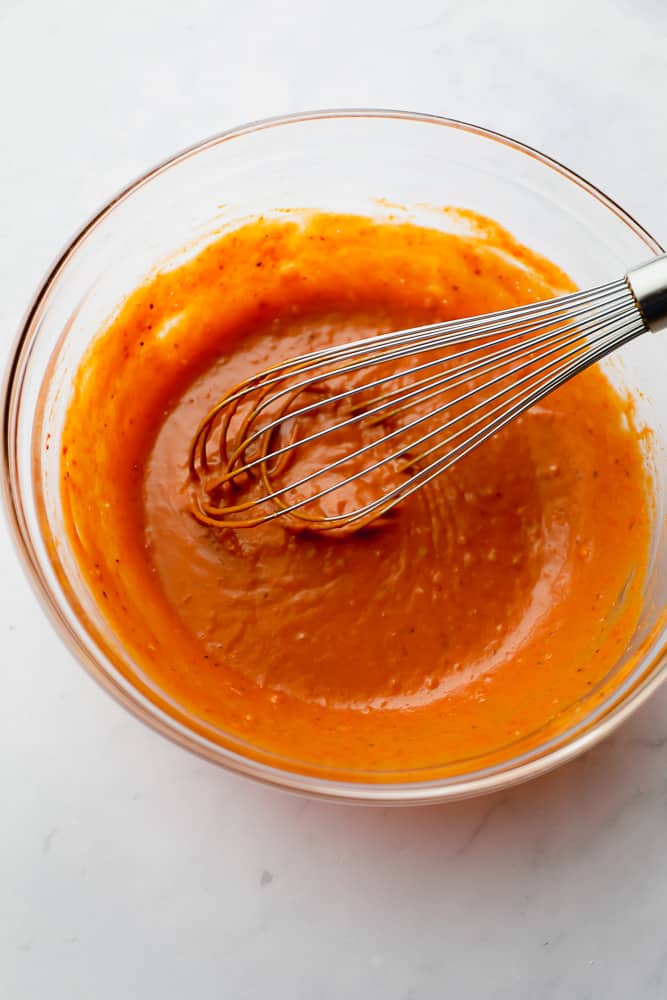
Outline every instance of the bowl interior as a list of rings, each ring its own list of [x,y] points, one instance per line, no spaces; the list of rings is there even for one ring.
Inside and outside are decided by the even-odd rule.
[[[175,706],[159,708],[126,679],[140,672],[118,645],[83,580],[66,538],[59,494],[59,441],[74,375],[90,343],[128,293],[156,269],[173,266],[219,233],[249,217],[307,208],[405,218],[443,229],[457,224],[442,206],[470,208],[500,222],[522,241],[560,265],[582,287],[611,280],[661,248],[615,205],[563,168],[535,152],[494,134],[437,118],[393,113],[327,113],[258,124],[208,141],[154,170],[113,201],[75,240],[46,281],[25,323],[11,371],[5,410],[5,439],[10,507],[23,552],[41,594],[64,635],[93,674],[133,711],[169,736],[215,760],[262,779],[324,795],[387,801],[424,801],[470,793],[506,783],[553,765],[600,734],[661,672],[664,629],[660,624],[667,601],[667,539],[664,532],[665,452],[667,445],[667,397],[661,391],[667,372],[667,354],[658,336],[645,335],[607,363],[610,376],[634,396],[639,424],[647,429],[644,453],[654,481],[654,532],[643,614],[629,650],[618,664],[619,676],[628,657],[642,651],[642,661],[607,704],[588,706],[577,728],[491,768],[470,767],[469,773],[431,784],[409,775],[392,785],[328,781],[250,760],[217,744],[214,737],[193,733]]]

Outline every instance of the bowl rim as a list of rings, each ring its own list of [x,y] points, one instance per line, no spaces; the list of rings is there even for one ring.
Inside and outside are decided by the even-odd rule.
[[[500,790],[546,772],[591,748],[630,716],[667,677],[667,643],[662,647],[624,693],[624,684],[576,726],[558,736],[548,750],[549,740],[522,762],[519,758],[468,777],[422,781],[365,783],[308,775],[273,766],[230,750],[188,729],[127,682],[128,692],[118,686],[119,678],[111,678],[69,625],[43,573],[22,508],[12,436],[27,365],[36,334],[36,322],[56,280],[84,239],[125,199],[166,170],[214,146],[252,133],[282,126],[336,119],[388,119],[438,125],[499,143],[555,171],[604,206],[632,231],[654,255],[664,252],[658,241],[611,197],[559,161],[503,133],[454,118],[404,110],[353,107],[305,111],[260,119],[216,133],[167,157],[135,178],[93,213],[61,251],[41,281],[25,313],[9,353],[0,398],[2,417],[0,488],[5,514],[20,562],[36,597],[64,644],[87,671],[108,693],[143,723],[185,749],[228,770],[272,786],[324,800],[382,806],[433,804]]]

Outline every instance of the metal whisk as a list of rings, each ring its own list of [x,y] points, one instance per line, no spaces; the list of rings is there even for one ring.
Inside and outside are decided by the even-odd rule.
[[[216,527],[252,527],[280,517],[308,530],[344,532],[370,524],[426,485],[564,382],[642,333],[667,328],[667,255],[663,255],[600,287],[504,311],[385,334],[323,349],[278,364],[237,384],[211,409],[196,431],[188,460],[194,491],[193,514],[201,523]]]

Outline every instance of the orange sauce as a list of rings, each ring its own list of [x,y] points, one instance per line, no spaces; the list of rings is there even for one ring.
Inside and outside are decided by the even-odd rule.
[[[585,371],[405,503],[383,528],[340,538],[295,533],[278,522],[247,530],[210,530],[193,519],[186,461],[192,434],[212,403],[230,386],[276,360],[377,332],[491,311],[552,296],[573,289],[569,278],[545,259],[521,246],[496,224],[471,215],[472,235],[456,235],[405,223],[375,222],[358,216],[313,215],[254,221],[220,237],[192,260],[156,275],[131,295],[92,346],[77,375],[62,441],[61,486],[70,543],[103,614],[133,659],[132,680],[170,712],[221,743],[264,760],[317,773],[386,781],[448,773],[499,759],[571,724],[585,701],[597,697],[638,621],[649,540],[649,488],[629,407],[598,368]]]

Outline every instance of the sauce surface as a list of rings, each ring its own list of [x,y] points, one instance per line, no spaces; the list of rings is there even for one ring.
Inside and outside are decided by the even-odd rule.
[[[430,777],[497,760],[573,723],[585,698],[599,697],[606,676],[627,644],[639,616],[649,537],[649,490],[630,410],[599,368],[588,369],[404,503],[383,527],[341,538],[292,532],[279,521],[248,530],[210,529],[194,520],[187,460],[192,435],[211,405],[237,381],[275,362],[327,345],[400,328],[481,313],[554,296],[574,288],[566,275],[488,220],[460,213],[471,233],[461,236],[409,224],[323,214],[252,222],[218,239],[192,260],[157,275],[132,295],[94,343],[77,376],[62,441],[61,487],[70,543],[105,617],[138,666],[131,679],[171,712],[226,745],[265,760],[326,774],[381,780]]]

